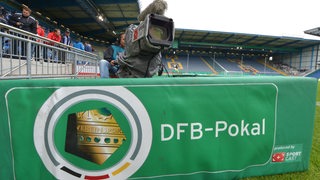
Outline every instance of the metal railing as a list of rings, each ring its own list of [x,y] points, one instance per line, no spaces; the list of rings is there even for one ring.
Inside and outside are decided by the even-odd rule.
[[[36,35],[8,25],[0,23],[0,79],[22,79],[45,78],[96,78],[99,73],[98,63],[100,59],[99,59],[98,55],[81,50]]]

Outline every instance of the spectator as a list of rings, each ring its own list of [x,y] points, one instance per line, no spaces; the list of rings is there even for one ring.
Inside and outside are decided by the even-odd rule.
[[[66,45],[71,46],[71,42],[70,31],[68,28],[65,32],[65,33],[62,39],[62,43]]]
[[[60,29],[56,28],[56,29],[53,30],[55,31],[50,32],[47,37],[47,38],[57,42],[60,42],[61,40],[61,33]],[[51,42],[48,44],[55,45],[53,44],[55,43]]]
[[[38,21],[36,19],[37,29],[37,34],[42,37],[46,36],[45,35],[44,29],[40,26]]]
[[[28,6],[24,5],[22,5],[22,13],[15,13],[9,17],[9,25],[11,25],[17,28],[30,32],[34,34],[37,34],[37,27],[35,18],[31,16],[31,10]],[[23,58],[26,58],[26,46],[25,42],[20,43],[16,40],[13,41],[14,45],[14,54],[16,54],[20,53],[19,55],[23,56]]]
[[[91,44],[87,41],[86,40],[84,45],[85,51],[89,52],[93,52],[93,50]]]
[[[43,58],[44,50],[42,46],[37,45],[35,49],[36,49],[36,56],[38,56],[34,59],[38,60],[41,59],[41,64],[43,60]],[[42,28],[37,20],[36,19],[37,29],[37,35],[43,37],[45,37],[45,33],[43,28]],[[42,40],[38,39],[37,42],[42,42]]]
[[[5,15],[5,11],[2,6],[1,8],[0,6],[0,23],[7,24],[8,24],[8,22],[4,15]]]
[[[62,39],[61,43],[62,43],[68,46],[72,46],[71,41],[70,30],[68,29],[67,28]],[[70,54],[64,51],[62,53],[62,61],[64,64],[66,60],[71,60],[71,58]],[[64,47],[65,49],[69,49],[70,51],[70,48]]]
[[[103,78],[110,78],[110,73],[112,76],[116,76],[115,75],[119,69],[119,66],[117,62],[117,58],[119,54],[124,52],[125,42],[125,35],[123,32],[121,35],[120,33],[120,38],[118,38],[116,44],[114,45],[109,46],[104,53],[104,59],[100,60],[99,64],[100,70],[100,77]]]
[[[28,6],[24,5],[22,7],[22,13],[16,13],[11,16],[10,15],[9,24],[11,25],[18,28],[32,33],[37,34],[37,26],[35,18],[31,16],[31,10]]]
[[[11,39],[10,39],[7,37],[2,37],[2,45],[3,55],[4,53],[6,57],[11,51],[10,50],[10,45]],[[7,24],[8,24],[8,22],[4,16],[5,14],[5,12],[4,8],[0,6],[0,23]],[[6,34],[8,30],[6,29],[1,29],[0,31],[2,32],[6,32]]]
[[[61,34],[60,29],[56,28],[55,30],[54,28],[54,31],[49,33],[47,37],[47,38],[57,42],[61,42]],[[54,60],[56,63],[58,60],[58,54],[57,50],[53,49],[51,51],[51,47],[49,50],[48,48],[48,56],[49,58]],[[56,43],[52,42],[49,42],[49,44],[53,45]]]
[[[84,46],[80,39],[81,38],[77,38],[75,44],[74,42],[73,47],[81,50],[84,50]]]
[[[7,37],[2,37],[2,49],[3,53],[5,56],[9,56],[10,53],[11,55],[11,39]],[[8,30],[6,29],[4,29],[3,32],[8,33]]]
[[[78,39],[77,37],[76,42],[73,43],[73,47],[81,50],[84,50],[84,46],[79,37]],[[77,64],[84,64],[87,62],[83,61],[78,61]]]

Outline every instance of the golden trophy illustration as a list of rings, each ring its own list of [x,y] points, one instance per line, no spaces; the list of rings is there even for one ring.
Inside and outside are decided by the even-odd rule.
[[[65,149],[66,152],[76,155],[90,161],[101,165],[125,142],[126,138],[119,125],[116,120],[111,113],[107,108],[99,108],[101,109],[88,110],[86,111],[69,114],[68,119],[67,132],[66,136]]]

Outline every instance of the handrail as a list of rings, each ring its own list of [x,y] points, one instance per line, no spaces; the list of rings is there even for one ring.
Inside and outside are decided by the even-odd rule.
[[[0,23],[0,66],[0,79],[22,79],[67,77],[72,78],[91,77],[96,78],[99,73],[98,62],[100,59],[96,54],[84,51],[47,38],[39,36],[29,32],[5,24]],[[8,43],[5,50],[5,43]],[[6,38],[7,42],[4,41]]]

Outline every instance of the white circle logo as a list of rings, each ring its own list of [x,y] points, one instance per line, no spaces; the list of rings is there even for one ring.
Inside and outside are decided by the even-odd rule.
[[[94,87],[82,86],[80,87],[63,87],[58,89],[47,99],[40,109],[36,117],[34,128],[34,144],[39,155],[45,166],[52,175],[59,179],[111,179],[115,178],[120,179],[126,179],[135,173],[142,165],[148,156],[152,142],[152,128],[149,116],[145,108],[138,98],[131,92],[127,89],[121,86],[114,86]],[[67,160],[58,150],[55,143],[54,135],[56,126],[63,113],[69,108],[84,101],[98,101],[110,104],[119,109],[126,118],[130,126],[131,134],[131,141],[128,149],[124,156],[116,163],[109,167],[95,170],[82,168]]]

